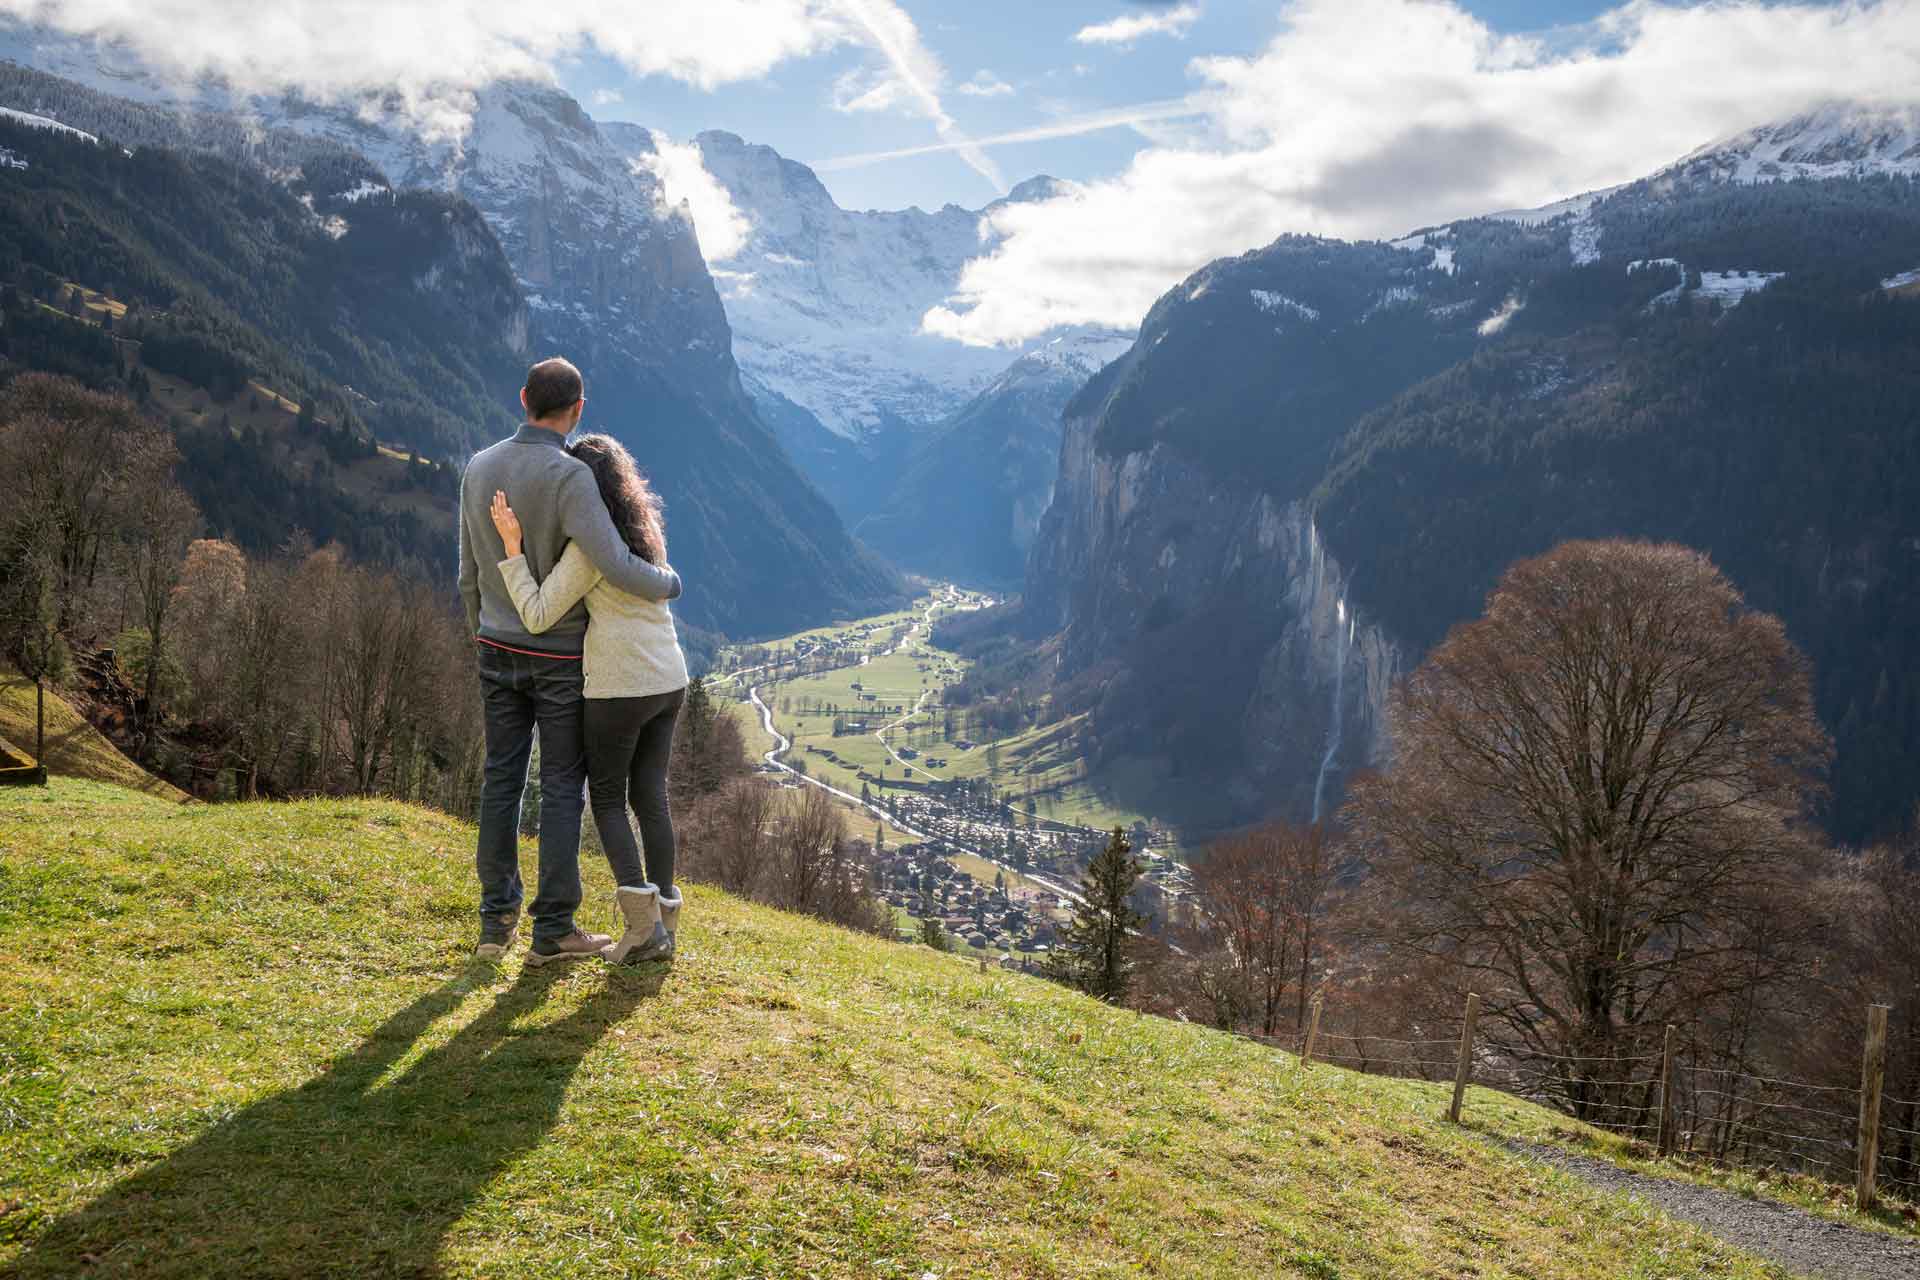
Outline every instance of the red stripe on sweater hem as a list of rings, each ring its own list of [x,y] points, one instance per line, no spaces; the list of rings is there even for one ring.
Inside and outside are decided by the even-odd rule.
[[[521,655],[568,661],[580,661],[582,655],[530,650],[512,647],[484,637],[475,636],[477,643],[503,651]]]

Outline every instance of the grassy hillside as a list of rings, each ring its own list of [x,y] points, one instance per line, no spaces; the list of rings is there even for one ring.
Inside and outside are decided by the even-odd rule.
[[[680,960],[672,972],[611,970],[594,962],[560,972],[470,964],[470,827],[394,803],[352,802],[178,807],[94,782],[63,781],[0,804],[0,1275],[505,1275],[843,1276],[1756,1277],[1779,1274],[1657,1214],[1505,1155],[1483,1136],[1445,1126],[1439,1089],[1314,1068],[1245,1041],[1108,1008],[1030,978],[978,971],[955,958],[845,933],[692,887]],[[1552,1118],[1514,1103],[1475,1098],[1480,1122],[1503,1133],[1546,1132]],[[608,887],[597,867],[587,881],[596,922]]]
[[[89,724],[77,711],[49,690],[46,699],[46,766],[52,774],[112,783],[170,801],[184,801],[189,798],[184,792],[143,770]],[[37,734],[34,685],[11,669],[0,665],[0,735],[31,755]]]

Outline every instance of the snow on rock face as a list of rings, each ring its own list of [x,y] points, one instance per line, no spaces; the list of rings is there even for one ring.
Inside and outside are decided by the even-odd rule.
[[[1536,226],[1570,215],[1569,242],[1571,260],[1576,265],[1588,265],[1599,258],[1600,229],[1592,216],[1594,206],[1621,189],[1618,185],[1571,197],[1533,209],[1505,211],[1488,215],[1491,219],[1516,223],[1525,226]]]
[[[1700,182],[1754,182],[1845,177],[1881,173],[1920,174],[1920,105],[1872,106],[1850,103],[1831,103],[1786,120],[1758,127],[1700,148],[1656,176],[1670,180]]]
[[[246,95],[211,77],[188,84],[146,66],[129,49],[17,24],[0,24],[0,55],[108,93],[150,104],[229,115],[242,124],[335,141],[368,158],[396,188],[424,188],[460,194],[479,210],[514,270],[534,312],[536,338],[555,349],[603,349],[670,373],[673,381],[724,392],[733,377],[725,316],[701,256],[691,219],[665,205],[657,179],[629,157],[652,146],[650,134],[630,126],[597,126],[575,99],[547,84],[505,81],[478,91],[466,135],[428,140],[378,98],[322,104],[293,93]]]
[[[730,133],[713,131],[694,139],[706,167],[752,226],[743,249],[712,264],[733,332],[736,357],[749,380],[802,405],[835,433],[858,441],[892,422],[929,425],[957,411],[1021,355],[1044,347],[1038,342],[1014,349],[972,347],[921,332],[923,315],[953,294],[965,263],[984,252],[981,221],[985,212],[949,205],[937,211],[858,212],[841,209],[810,168]],[[1006,201],[1041,200],[1053,192],[1053,180],[1039,177],[1016,186]]]
[[[987,389],[988,393],[1065,385],[1077,390],[1109,363],[1131,348],[1135,340],[1131,334],[1095,330],[1064,335],[1048,340],[1012,363]]]
[[[665,205],[657,177],[631,158],[651,148],[651,135],[633,126],[597,125],[571,96],[549,85],[502,81],[477,93],[469,132],[460,139],[428,140],[398,122],[372,121],[347,107],[314,106],[292,97],[250,104],[265,122],[343,143],[365,153],[396,186],[443,190],[464,196],[482,213],[519,277],[543,340],[560,348],[584,350],[607,342],[640,364],[669,368],[709,386],[729,378],[725,318],[702,259],[690,217]]]

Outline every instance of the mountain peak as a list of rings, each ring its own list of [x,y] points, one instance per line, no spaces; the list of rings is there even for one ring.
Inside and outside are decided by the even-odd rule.
[[[1059,193],[1063,185],[1059,180],[1049,175],[1042,174],[1027,179],[1015,185],[1003,199],[1003,203],[1019,203],[1036,202],[1052,198]]]
[[[1691,152],[1660,175],[1686,181],[1721,182],[1760,182],[1812,178],[1837,178],[1879,173],[1920,174],[1920,105],[1830,101],[1785,119],[1745,130]]]

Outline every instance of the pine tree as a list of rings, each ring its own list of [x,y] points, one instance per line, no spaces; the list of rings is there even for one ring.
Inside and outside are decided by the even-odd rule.
[[[1082,879],[1082,899],[1049,961],[1051,976],[1111,1004],[1118,1004],[1125,996],[1133,976],[1134,964],[1130,934],[1144,924],[1146,918],[1132,908],[1129,900],[1145,868],[1131,856],[1132,849],[1122,829],[1116,826],[1103,850],[1095,856]]]

